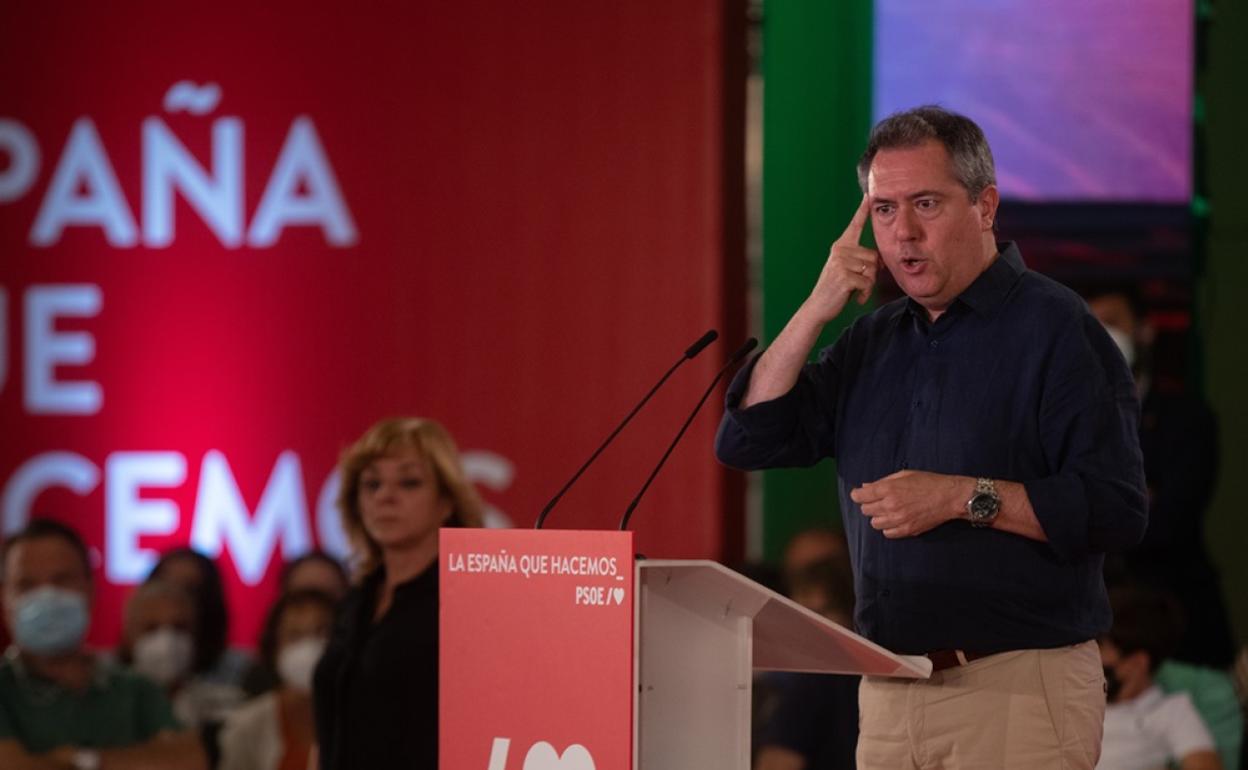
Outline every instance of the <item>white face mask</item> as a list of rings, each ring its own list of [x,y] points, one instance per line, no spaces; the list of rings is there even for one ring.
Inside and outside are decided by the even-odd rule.
[[[326,647],[326,639],[322,637],[307,637],[287,645],[280,650],[277,659],[277,670],[284,684],[293,689],[302,692],[310,692],[315,669]]]
[[[1122,354],[1129,368],[1133,368],[1135,364],[1136,351],[1134,341],[1131,336],[1121,330],[1111,326],[1103,325],[1107,332]]]
[[[179,681],[190,671],[193,655],[193,641],[191,635],[184,631],[164,627],[144,634],[133,645],[133,666],[135,671],[152,680],[163,687],[167,687]]]

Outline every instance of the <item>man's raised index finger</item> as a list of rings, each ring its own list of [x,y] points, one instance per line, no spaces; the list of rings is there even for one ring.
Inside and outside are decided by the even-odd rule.
[[[855,245],[860,245],[861,237],[869,214],[868,197],[864,194],[860,204],[840,239],[841,242],[849,242]]]

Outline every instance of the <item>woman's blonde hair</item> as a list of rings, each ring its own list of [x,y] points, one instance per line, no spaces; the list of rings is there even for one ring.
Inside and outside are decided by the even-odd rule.
[[[436,421],[414,417],[400,417],[382,420],[367,430],[362,437],[344,451],[339,462],[341,485],[337,501],[344,529],[354,548],[355,577],[359,580],[370,574],[382,564],[382,550],[365,529],[359,506],[360,478],[364,470],[377,459],[406,450],[414,451],[428,462],[433,471],[439,495],[451,503],[452,511],[444,526],[461,527],[478,527],[482,525],[482,504],[476,491],[464,475],[456,445],[447,430]]]

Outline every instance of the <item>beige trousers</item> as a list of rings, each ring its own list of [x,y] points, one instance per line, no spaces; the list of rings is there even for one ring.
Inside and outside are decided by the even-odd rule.
[[[1006,652],[934,673],[928,681],[865,677],[859,689],[860,735],[857,750],[858,770],[1068,770],[1093,770],[1100,754],[1105,704],[1104,676],[1098,648],[1093,640],[1069,647]]]

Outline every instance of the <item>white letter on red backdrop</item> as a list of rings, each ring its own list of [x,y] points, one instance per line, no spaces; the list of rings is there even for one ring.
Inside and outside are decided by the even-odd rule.
[[[18,468],[9,479],[5,487],[0,508],[2,512],[2,525],[0,534],[8,536],[22,529],[29,520],[32,502],[44,491],[53,487],[64,487],[81,496],[89,495],[99,483],[99,469],[94,463],[79,454],[68,452],[50,452],[33,457]]]
[[[350,544],[341,523],[341,515],[337,506],[337,499],[341,485],[338,471],[336,467],[327,477],[318,496],[316,507],[316,524],[318,540],[321,549],[340,559],[348,559],[351,554]]]
[[[6,203],[18,199],[27,192],[36,179],[40,160],[38,144],[34,137],[24,125],[11,119],[0,119],[0,155],[7,154],[9,158],[6,170],[0,174],[0,203]]]
[[[236,118],[223,118],[214,122],[212,128],[213,175],[209,176],[161,119],[152,117],[143,122],[143,179],[142,220],[144,245],[155,248],[168,247],[174,239],[174,188],[178,189],[226,248],[237,248],[243,243],[243,188],[242,122]]]
[[[91,317],[99,314],[102,303],[102,292],[99,286],[91,284],[33,286],[26,294],[24,327],[25,339],[25,407],[31,414],[62,414],[85,415],[98,413],[102,405],[103,393],[101,386],[95,381],[57,381],[54,368],[61,365],[86,365],[95,358],[95,338],[86,331],[58,332],[54,329],[56,317]]]
[[[109,243],[115,247],[132,247],[138,243],[137,227],[92,120],[84,117],[75,122],[52,179],[45,194],[30,234],[30,242],[36,246],[49,246],[58,242],[66,225],[101,226]],[[82,197],[77,194],[79,186],[85,184],[87,191]]]
[[[206,453],[202,464],[191,538],[192,547],[213,558],[219,556],[226,542],[241,580],[248,585],[256,585],[262,580],[280,536],[284,556],[290,559],[311,549],[307,508],[299,458],[293,451],[285,451],[279,456],[262,495],[253,520],[249,514],[225,456],[215,449]]]
[[[486,450],[467,450],[460,455],[464,474],[468,481],[488,488],[495,491],[504,491],[509,488],[515,474],[514,465],[502,455]],[[507,514],[495,506],[486,503],[483,513],[484,526],[491,528],[509,528],[515,525]]]
[[[117,452],[108,456],[105,463],[105,493],[106,551],[105,566],[107,579],[114,584],[135,584],[145,579],[157,560],[155,551],[138,547],[140,537],[148,535],[168,535],[178,531],[180,511],[176,503],[170,500],[140,498],[141,489],[151,487],[169,488],[180,486],[186,479],[186,459],[180,452]]]
[[[248,232],[248,245],[258,248],[273,246],[284,228],[290,225],[320,225],[329,245],[344,247],[354,245],[358,240],[355,224],[342,196],[335,176],[325,154],[312,121],[306,115],[294,119]],[[307,191],[307,195],[297,195],[301,181]]]

